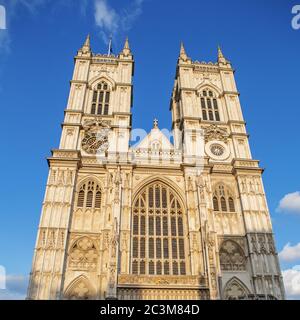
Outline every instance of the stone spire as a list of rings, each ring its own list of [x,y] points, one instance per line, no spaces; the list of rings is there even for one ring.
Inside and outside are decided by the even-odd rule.
[[[90,35],[88,34],[85,41],[83,46],[82,47],[78,52],[78,55],[85,56],[91,56],[91,52],[90,39]]]
[[[183,55],[187,56],[186,53],[183,42],[181,42],[180,49],[180,56],[185,56]]]
[[[223,54],[220,46],[218,46],[218,62],[223,64],[227,64],[227,61]]]
[[[128,37],[126,37],[126,38],[123,49],[121,53],[122,54],[126,57],[132,54],[131,53],[129,42]]]
[[[153,121],[153,129],[157,129],[158,127],[158,120],[156,117]]]
[[[185,50],[183,42],[181,42],[180,48],[180,52],[179,59],[181,62],[185,62],[190,61],[190,59],[187,55]]]
[[[84,47],[86,47],[90,49],[90,34],[88,34],[84,44]]]

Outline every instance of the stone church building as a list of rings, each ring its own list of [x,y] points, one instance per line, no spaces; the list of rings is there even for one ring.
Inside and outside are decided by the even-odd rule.
[[[27,299],[279,299],[284,299],[284,290],[262,178],[263,169],[259,165],[259,161],[252,159],[246,129],[232,67],[219,48],[217,63],[193,61],[187,54],[182,43],[176,67],[175,80],[170,102],[173,136],[169,137],[159,129],[158,120],[154,121],[153,130],[133,145],[132,111],[134,61],[128,40],[119,54],[92,54],[89,35],[75,58],[75,66],[58,149],[54,149],[48,159],[49,173],[35,248]]]

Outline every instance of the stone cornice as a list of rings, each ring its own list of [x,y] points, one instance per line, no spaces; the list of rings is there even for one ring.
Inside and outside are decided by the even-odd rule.
[[[72,113],[76,113],[82,115],[84,112],[81,110],[70,109],[66,108],[64,111],[65,115],[67,112]]]
[[[74,150],[53,149],[52,151],[51,149],[52,157],[47,157],[48,164],[49,166],[57,164],[58,165],[65,164],[63,163],[67,162],[69,167],[72,164],[78,168],[80,165],[80,151],[76,150],[75,150]]]
[[[223,91],[220,96],[222,97],[226,95],[235,95],[240,96],[240,93],[237,91]]]
[[[247,133],[243,133],[231,132],[229,135],[230,139],[231,138],[234,136],[238,136],[245,137],[249,138],[251,136]]]
[[[233,173],[240,173],[244,171],[247,173],[250,171],[259,173],[263,173],[264,169],[259,167],[259,162],[258,160],[246,159],[233,159],[232,161],[232,165],[234,169]]]
[[[82,127],[82,124],[80,123],[74,123],[64,122],[62,123],[61,124],[62,129],[64,126]]]
[[[74,79],[70,80],[70,84],[83,84],[88,85],[88,81],[81,80],[77,80]]]

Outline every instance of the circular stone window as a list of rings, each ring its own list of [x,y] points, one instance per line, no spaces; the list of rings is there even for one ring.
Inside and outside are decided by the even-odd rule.
[[[207,155],[213,159],[219,161],[223,161],[229,158],[230,154],[230,149],[224,142],[215,140],[208,142],[205,146],[205,150]]]
[[[225,150],[223,146],[219,144],[213,144],[210,146],[210,150],[212,154],[218,157],[222,156],[224,154]]]

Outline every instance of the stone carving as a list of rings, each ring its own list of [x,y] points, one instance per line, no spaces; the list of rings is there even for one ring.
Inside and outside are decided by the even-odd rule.
[[[188,289],[190,290],[180,289],[160,289],[138,288],[118,288],[118,300],[143,300],[141,299],[149,300],[153,299],[170,300],[209,300],[209,291],[206,289],[197,290],[193,289],[194,290]]]
[[[80,278],[76,280],[70,285],[65,294],[65,298],[67,299],[74,300],[86,300],[93,299],[94,297],[94,293],[89,284],[87,279],[84,278],[86,277],[78,277]]]
[[[267,235],[268,242],[269,252],[271,254],[275,254],[276,252],[274,242],[272,235]]]
[[[207,278],[200,276],[173,276],[169,275],[159,276],[150,276],[134,275],[128,274],[124,275],[120,274],[118,278],[118,283],[123,286],[127,285],[131,286],[132,285],[139,285],[144,284],[151,285],[155,284],[161,286],[166,286],[164,285],[173,286],[184,286],[189,285],[193,286],[206,287],[208,286]]]
[[[220,260],[221,270],[226,271],[242,271],[246,270],[246,264],[245,255],[242,248],[234,241],[230,240],[225,240],[222,244],[220,250]]]
[[[120,170],[120,166],[118,166],[118,168],[115,174],[114,178],[115,192],[114,201],[117,205],[119,203],[120,199],[120,186],[122,182],[122,178]]]
[[[100,119],[96,117],[93,119],[86,119],[83,124],[83,128],[86,132],[87,131],[96,127],[101,128],[105,128],[110,129],[111,121],[103,120]]]
[[[224,298],[227,300],[246,299],[249,294],[249,291],[245,285],[238,279],[236,278],[232,278],[227,284],[224,290]]]
[[[188,183],[187,181],[188,187],[188,191],[193,191],[194,190],[193,181],[191,176],[188,177]]]
[[[69,254],[69,267],[73,269],[80,270],[95,270],[97,263],[98,257],[97,250],[93,241],[93,240],[87,237],[82,237],[73,244]]]
[[[222,141],[226,144],[229,136],[226,129],[221,128],[218,126],[214,124],[204,129],[205,142],[207,142],[213,140],[217,140]]]
[[[251,238],[252,251],[255,253],[258,253],[257,241],[255,235],[252,235]]]
[[[266,240],[264,235],[258,235],[258,238],[259,250],[261,254],[267,254],[268,252],[266,246]]]
[[[103,244],[102,242],[103,246],[103,250],[107,250],[109,247],[109,234],[106,230],[103,234]]]
[[[116,258],[116,253],[119,239],[118,232],[118,225],[117,220],[115,217],[112,233],[110,240],[111,250],[111,258]]]
[[[73,173],[70,169],[66,168],[68,169],[52,169],[52,170],[50,178],[50,184],[55,185],[64,185],[62,186],[72,185],[73,181]]]

